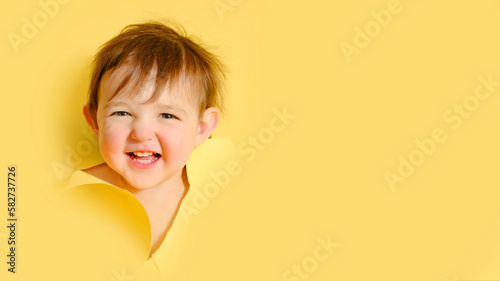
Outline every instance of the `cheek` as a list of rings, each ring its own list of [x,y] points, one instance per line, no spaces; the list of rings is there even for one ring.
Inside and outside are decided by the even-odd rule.
[[[99,132],[99,142],[101,153],[102,155],[117,154],[122,154],[124,147],[128,134],[126,129],[117,126],[113,128],[110,126],[102,128],[104,129]]]
[[[158,138],[161,139],[161,143],[162,149],[171,155],[175,154],[180,156],[185,155],[190,153],[194,147],[194,141],[196,136],[196,132],[187,128],[183,127],[176,128],[171,128],[162,132]]]

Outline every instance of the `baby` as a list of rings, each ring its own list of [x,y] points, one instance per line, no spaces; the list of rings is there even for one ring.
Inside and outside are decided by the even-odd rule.
[[[142,24],[128,25],[115,37],[103,45],[95,56],[88,101],[83,110],[87,122],[98,138],[100,151],[105,162],[82,171],[90,175],[133,194],[142,205],[148,215],[151,227],[151,247],[150,256],[157,250],[163,241],[189,185],[185,166],[194,148],[201,144],[211,136],[218,123],[221,104],[222,83],[225,77],[222,64],[214,55],[195,42],[162,23],[150,22]]]

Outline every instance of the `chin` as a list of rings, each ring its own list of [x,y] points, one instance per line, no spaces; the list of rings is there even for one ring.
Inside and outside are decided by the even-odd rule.
[[[134,183],[136,182],[130,183],[132,182],[128,182],[129,185],[134,188],[138,190],[146,190],[157,186],[161,183],[146,182]]]
[[[139,172],[135,172],[134,171],[135,175],[130,173],[119,173],[122,180],[124,182],[132,188],[139,190],[145,190],[153,188],[169,182],[171,181],[175,184],[178,180],[175,180],[179,174],[182,170],[181,168],[178,172],[174,173],[171,171],[167,171],[163,170],[159,171],[143,171],[143,173]],[[160,173],[163,172],[163,177],[158,177],[158,173]]]

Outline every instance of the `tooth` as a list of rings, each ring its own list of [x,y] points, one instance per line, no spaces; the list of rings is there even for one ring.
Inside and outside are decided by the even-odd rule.
[[[133,154],[140,157],[144,157],[149,156],[155,154],[152,152],[133,152]]]
[[[138,158],[133,158],[132,160],[138,163],[143,164],[150,164],[158,160],[160,158],[156,156],[155,155],[154,159],[147,159],[149,160]],[[149,153],[134,152],[135,155],[141,156],[149,156],[156,153],[148,152]]]

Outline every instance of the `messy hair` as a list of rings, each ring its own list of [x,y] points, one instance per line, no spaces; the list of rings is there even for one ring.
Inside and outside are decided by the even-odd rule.
[[[218,58],[199,43],[188,37],[183,29],[177,26],[177,30],[160,22],[153,21],[144,23],[128,25],[116,36],[101,46],[94,59],[88,98],[89,111],[93,122],[97,125],[96,119],[99,96],[99,86],[102,78],[107,71],[112,71],[125,64],[129,66],[122,80],[111,99],[128,84],[133,82],[134,89],[152,73],[155,74],[155,86],[153,94],[148,102],[157,100],[167,85],[172,85],[181,80],[191,83],[190,87],[196,91],[193,97],[199,105],[200,116],[206,108],[215,107],[222,111],[223,82],[225,78],[224,66]],[[130,96],[136,91],[131,91]]]

